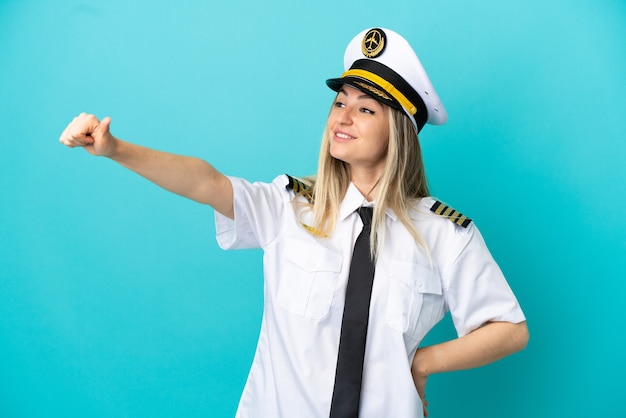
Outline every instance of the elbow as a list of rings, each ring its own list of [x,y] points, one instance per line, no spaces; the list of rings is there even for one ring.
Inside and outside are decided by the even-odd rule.
[[[514,351],[520,351],[526,348],[528,344],[529,338],[529,332],[526,321],[524,321],[519,323],[515,324],[515,330],[513,334],[512,338],[514,345]]]

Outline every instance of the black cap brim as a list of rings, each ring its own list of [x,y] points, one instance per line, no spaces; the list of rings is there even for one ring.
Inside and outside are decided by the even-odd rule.
[[[395,109],[403,111],[402,107],[395,99],[384,93],[381,87],[370,81],[362,78],[351,76],[347,76],[347,77],[328,79],[326,81],[327,86],[338,93],[345,84],[356,89],[368,95],[374,99]]]

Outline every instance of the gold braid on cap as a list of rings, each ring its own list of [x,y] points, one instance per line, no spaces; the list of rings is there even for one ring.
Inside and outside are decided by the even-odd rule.
[[[393,99],[381,90],[362,82],[355,82],[355,84],[377,95],[378,96],[390,101]]]
[[[379,75],[367,70],[356,68],[352,68],[342,74],[342,79],[349,76],[358,77],[374,83],[382,88],[386,92],[390,94],[404,109],[412,115],[417,113],[418,109],[403,93],[390,82]]]

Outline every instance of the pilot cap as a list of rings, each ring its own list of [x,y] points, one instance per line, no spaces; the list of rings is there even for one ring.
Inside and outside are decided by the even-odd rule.
[[[326,83],[332,90],[339,91],[344,84],[358,89],[381,102],[404,112],[408,116],[419,133],[425,124],[442,125],[447,121],[447,113],[425,70],[409,43],[399,34],[389,29],[371,28],[363,31],[354,37],[346,49],[344,57],[344,72],[340,78],[327,79]]]

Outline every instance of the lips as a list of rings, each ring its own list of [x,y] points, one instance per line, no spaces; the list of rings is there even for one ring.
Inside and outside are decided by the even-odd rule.
[[[340,131],[334,131],[334,139],[337,141],[347,141],[355,139],[356,138],[344,132]]]

